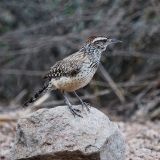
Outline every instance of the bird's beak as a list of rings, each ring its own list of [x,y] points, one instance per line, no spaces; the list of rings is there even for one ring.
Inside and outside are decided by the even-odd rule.
[[[114,39],[109,39],[108,41],[110,44],[115,43],[122,43],[122,41]]]

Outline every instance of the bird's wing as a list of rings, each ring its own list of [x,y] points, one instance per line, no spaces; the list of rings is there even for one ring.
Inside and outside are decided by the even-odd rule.
[[[57,62],[44,77],[45,79],[49,79],[49,80],[53,78],[57,79],[58,78],[63,77],[61,76],[69,77],[69,76],[73,77],[77,75],[80,71],[84,61],[80,56],[82,56],[82,54],[76,54],[78,53],[74,54],[73,54],[60,61]]]

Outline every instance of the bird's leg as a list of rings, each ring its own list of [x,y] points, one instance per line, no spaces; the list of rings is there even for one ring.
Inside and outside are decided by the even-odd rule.
[[[74,90],[73,94],[74,93],[77,98],[78,98],[81,103],[82,107],[85,107],[89,113],[90,109],[89,107],[90,105],[82,100]]]
[[[69,99],[67,97],[66,93],[63,92],[63,97],[64,95],[65,102],[69,108],[71,112],[71,113],[75,116],[73,117],[78,116],[82,118],[84,118],[78,113],[76,113],[81,111],[77,109],[74,109],[69,101]]]

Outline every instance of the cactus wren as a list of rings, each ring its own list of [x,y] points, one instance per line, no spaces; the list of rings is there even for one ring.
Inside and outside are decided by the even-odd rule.
[[[98,67],[100,60],[102,52],[106,50],[106,47],[110,44],[120,42],[119,40],[111,39],[104,37],[99,37],[91,36],[93,37],[89,37],[87,41],[79,51],[59,61],[54,65],[52,66],[50,70],[43,78],[47,81],[46,82],[43,88],[36,93],[30,100],[25,103],[25,107],[26,106],[31,103],[32,103],[42,95],[48,91],[55,90],[59,90],[63,94],[65,101],[69,108],[71,112],[74,116],[76,115],[82,117],[80,114],[80,110],[74,109],[66,95],[66,92],[73,92],[75,95],[80,101],[83,107],[85,107],[89,112],[89,107],[87,103],[83,102],[81,98],[79,97],[75,91],[85,86],[90,82],[96,71]]]

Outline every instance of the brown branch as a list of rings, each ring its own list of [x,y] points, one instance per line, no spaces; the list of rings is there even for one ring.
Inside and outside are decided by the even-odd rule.
[[[43,71],[39,71],[27,70],[11,69],[1,69],[0,72],[0,74],[17,75],[21,75],[32,76],[41,76],[45,74],[47,72]]]
[[[99,69],[101,73],[104,78],[109,84],[112,89],[115,93],[121,102],[124,103],[125,102],[125,98],[122,92],[121,93],[122,88],[121,91],[116,84],[112,79],[110,75],[109,74],[102,65],[101,63],[99,66]]]

